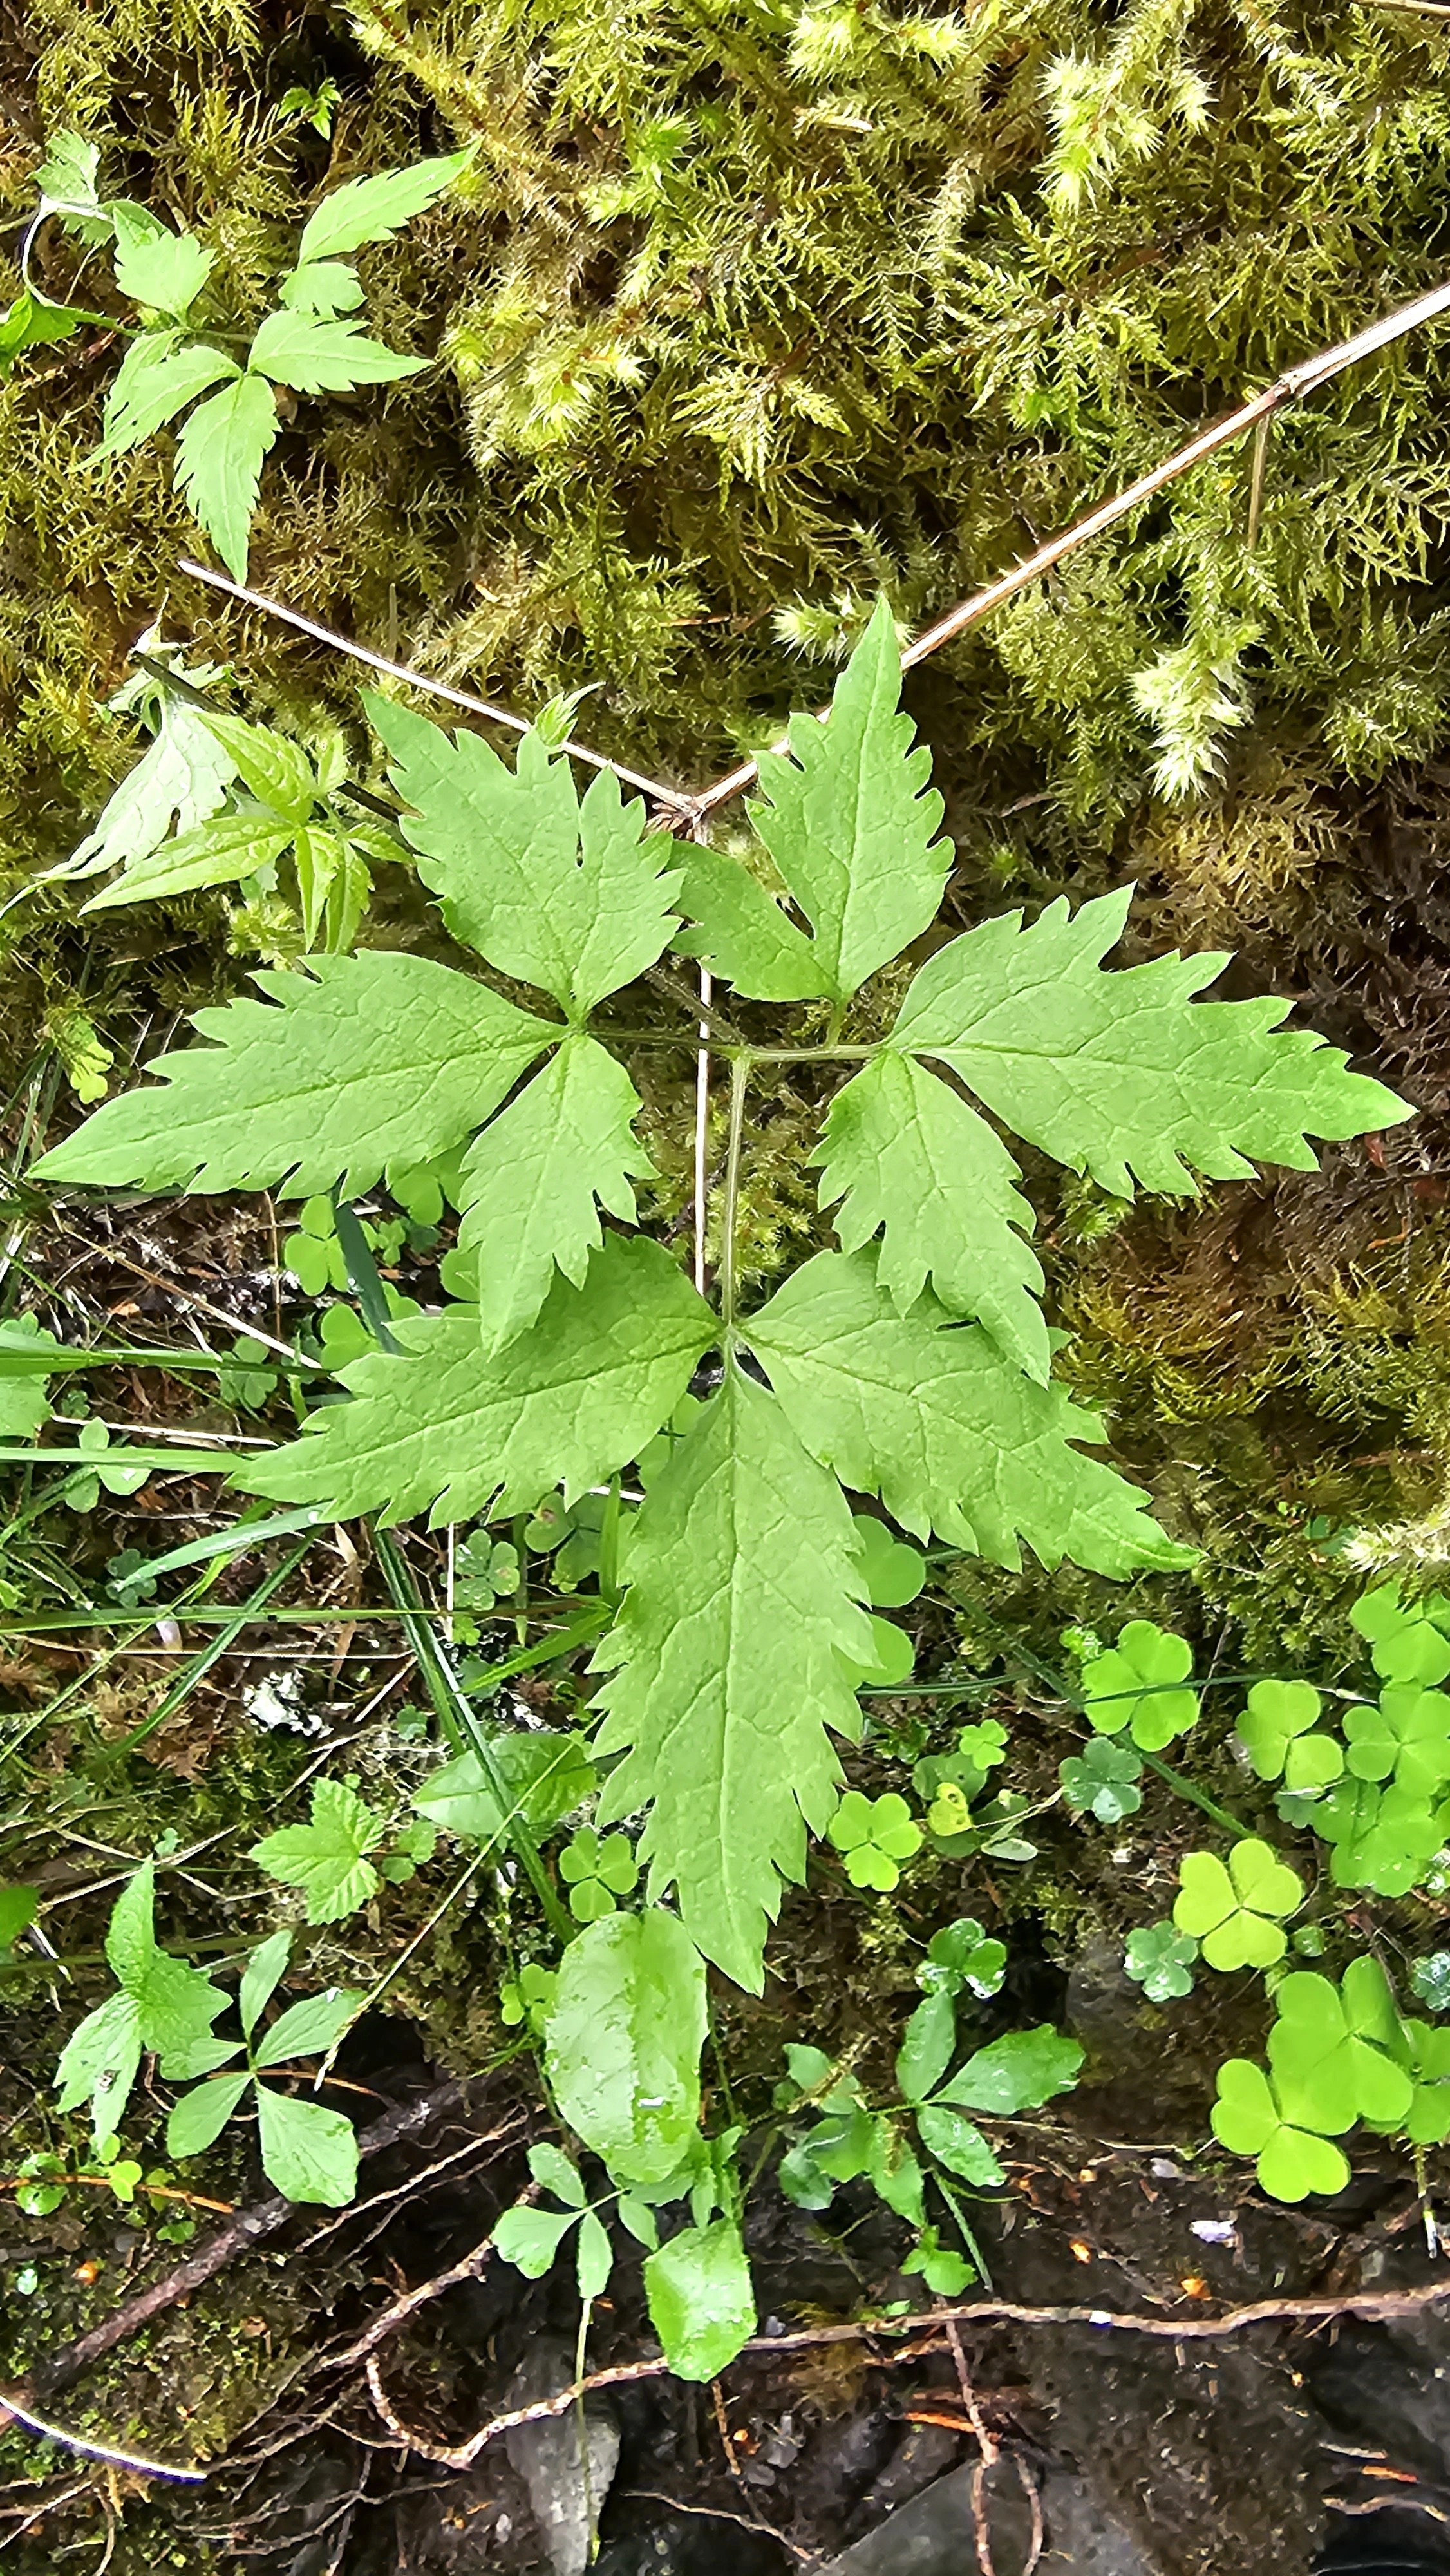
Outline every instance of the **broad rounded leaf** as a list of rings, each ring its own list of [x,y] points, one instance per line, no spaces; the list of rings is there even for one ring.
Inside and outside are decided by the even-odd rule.
[[[647,2258],[643,2268],[650,2315],[671,2371],[682,2380],[701,2382],[714,2380],[755,2332],[757,2316],[749,2266],[735,2221],[720,2217],[709,2227],[683,2230]]]
[[[706,2026],[704,1963],[679,1921],[656,1906],[640,1914],[614,1915],[590,1925],[565,1950],[545,2037],[548,2074],[560,2112],[584,2143],[603,2159],[617,2181],[658,2184],[681,2164],[697,2131],[700,2101],[699,2057]]]
[[[264,2171],[280,2192],[294,2202],[334,2207],[345,2206],[355,2196],[358,2158],[355,2130],[345,2116],[312,2100],[295,2098],[260,2084],[257,2088],[259,2138]]]
[[[200,2154],[213,2143],[239,2105],[252,2080],[250,2069],[215,2077],[181,2096],[172,2108],[167,2122],[166,2145],[168,2155],[179,2158]]]
[[[1010,2034],[977,2051],[940,2091],[937,2100],[994,2116],[1011,2117],[1074,2087],[1085,2057],[1081,2045],[1046,2024],[1028,2031]]]
[[[960,2112],[937,2104],[925,2104],[917,2113],[917,2129],[923,2145],[946,2169],[971,2184],[984,2188],[1002,2184],[1006,2178],[1000,2163],[978,2128]]]

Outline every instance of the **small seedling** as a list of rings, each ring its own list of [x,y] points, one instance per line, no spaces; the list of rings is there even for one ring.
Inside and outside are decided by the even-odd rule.
[[[1246,1838],[1233,1845],[1227,1866],[1215,1855],[1199,1851],[1186,1855],[1179,1866],[1180,1893],[1172,1911],[1175,1928],[1198,1939],[1207,1964],[1219,1970],[1270,1966],[1283,1957],[1288,1943],[1282,1922],[1304,1901],[1302,1881],[1260,1839]]]
[[[899,1883],[901,1864],[920,1850],[922,1831],[912,1818],[906,1800],[893,1791],[872,1799],[857,1791],[847,1791],[840,1801],[827,1829],[830,1840],[842,1855],[847,1877],[858,1888],[890,1893]]]
[[[1141,1808],[1142,1794],[1138,1784],[1142,1774],[1142,1760],[1134,1748],[1105,1737],[1096,1737],[1087,1744],[1081,1756],[1069,1756],[1059,1767],[1059,1778],[1068,1807],[1078,1814],[1090,1814],[1102,1824],[1116,1825]]]
[[[1147,1999],[1158,2005],[1187,1995],[1194,1989],[1192,1967],[1199,1954],[1199,1942],[1169,1922],[1161,1922],[1132,1931],[1125,1946],[1124,1965],[1127,1975],[1142,1986]]]
[[[571,1913],[580,1923],[590,1923],[616,1911],[620,1897],[629,1895],[638,1883],[639,1869],[627,1837],[617,1833],[603,1838],[593,1827],[580,1827],[559,1854],[559,1871],[569,1890],[568,1900]]]
[[[1129,1621],[1120,1634],[1116,1647],[1084,1665],[1082,1687],[1088,1721],[1097,1732],[1113,1735],[1128,1731],[1141,1751],[1160,1751],[1194,1725],[1200,1712],[1197,1693],[1182,1686],[1192,1669],[1192,1650],[1187,1641],[1158,1627],[1153,1621]]]

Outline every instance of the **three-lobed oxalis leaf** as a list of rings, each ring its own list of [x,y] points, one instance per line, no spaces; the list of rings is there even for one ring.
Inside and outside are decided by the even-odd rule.
[[[1252,1159],[1312,1167],[1309,1139],[1378,1129],[1411,1113],[1310,1033],[1280,1031],[1281,1003],[1196,1001],[1224,962],[1218,956],[1105,970],[1130,893],[989,921],[937,950],[915,976],[887,1039],[843,1051],[854,1066],[823,1121],[821,1192],[843,1249],[816,1254],[750,1316],[737,1312],[728,1258],[719,1314],[695,1292],[676,1253],[628,1231],[643,1171],[633,1080],[590,1016],[670,948],[703,959],[747,1001],[823,998],[840,1017],[864,981],[931,926],[948,869],[939,805],[903,714],[894,626],[883,604],[842,679],[828,722],[797,721],[790,756],[766,761],[757,820],[782,896],[733,859],[653,833],[606,773],[580,799],[570,765],[535,734],[510,769],[482,740],[373,701],[419,870],[453,934],[539,1009],[425,957],[368,951],[256,977],[263,995],[196,1015],[206,1045],[161,1059],[158,1083],[107,1105],[35,1168],[40,1178],[102,1185],[354,1193],[438,1154],[465,1147],[463,1233],[478,1259],[478,1302],[399,1322],[396,1352],[371,1352],[341,1372],[350,1400],[323,1407],[300,1440],[236,1471],[244,1490],[331,1512],[446,1521],[525,1512],[561,1483],[570,1498],[632,1465],[714,1348],[724,1369],[648,1487],[622,1562],[623,1602],[599,1653],[604,1824],[643,1807],[650,1896],[675,1890],[688,1933],[730,1976],[758,1989],[769,1922],[831,1812],[857,1713],[854,1677],[873,1663],[862,1542],[845,1492],[878,1497],[900,1525],[1015,1567],[1022,1547],[1114,1575],[1188,1561],[1149,1516],[1146,1497],[1095,1456],[1103,1426],[1052,1382],[1022,1177],[985,1113],[1112,1190],[1192,1191],[1195,1177],[1248,1174]],[[751,1081],[756,1053],[734,1047],[736,1087]]]

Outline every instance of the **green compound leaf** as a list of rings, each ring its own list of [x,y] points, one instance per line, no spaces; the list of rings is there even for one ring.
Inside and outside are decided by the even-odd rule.
[[[744,1328],[801,1440],[854,1491],[879,1494],[896,1521],[922,1538],[934,1527],[944,1539],[1016,1569],[1021,1537],[1050,1569],[1063,1559],[1116,1575],[1146,1564],[1175,1567],[1190,1559],[1153,1524],[1136,1489],[1069,1443],[1103,1438],[1101,1426],[1056,1386],[1039,1387],[1020,1374],[981,1328],[955,1326],[929,1295],[903,1318],[879,1283],[871,1255],[821,1253],[798,1269]]]
[[[1392,1779],[1397,1789],[1425,1804],[1450,1776],[1450,1697],[1438,1690],[1422,1688],[1418,1681],[1388,1682],[1382,1690],[1378,1708],[1358,1706],[1346,1712],[1343,1723],[1349,1747],[1345,1765],[1356,1779],[1371,1781]]]
[[[1074,2087],[1084,2060],[1083,2047],[1046,2024],[1028,2031],[1012,2033],[975,2052],[937,2094],[937,2102],[1000,2117],[1012,2117]]]
[[[323,1779],[313,1785],[310,1822],[283,1828],[264,1838],[248,1856],[277,1882],[306,1891],[308,1922],[315,1924],[337,1921],[354,1912],[376,1894],[380,1878],[365,1856],[383,1839],[383,1820],[352,1790],[340,1781]]]
[[[1411,2107],[1403,2122],[1404,2135],[1415,2145],[1443,2144],[1450,2135],[1450,2032],[1414,2019],[1402,2025],[1415,2090]]]
[[[1148,2000],[1158,2004],[1188,1995],[1193,1989],[1192,1964],[1198,1956],[1198,1944],[1192,1937],[1177,1931],[1171,1923],[1163,1922],[1132,1931],[1125,1946],[1124,1965],[1127,1975],[1142,1986]]]
[[[438,199],[473,159],[472,147],[454,154],[417,163],[411,167],[350,181],[327,195],[308,220],[299,245],[298,264],[338,257],[369,243],[386,240]]]
[[[1372,1958],[1352,1961],[1338,1989],[1328,1978],[1308,1971],[1291,1971],[1274,1990],[1276,2021],[1269,2035],[1268,2052],[1278,2098],[1288,2118],[1328,2136],[1344,2134],[1360,2117],[1390,2129],[1399,2125],[1411,2107],[1413,2080],[1395,2056],[1404,2053],[1403,2031],[1383,1972]]]
[[[594,1827],[580,1827],[559,1855],[559,1874],[569,1891],[569,1909],[578,1921],[589,1923],[615,1912],[619,1898],[632,1892],[640,1876],[631,1845],[623,1834],[601,1837]]]
[[[591,1251],[603,1241],[596,1200],[621,1221],[633,1224],[637,1211],[632,1181],[653,1169],[632,1131],[641,1100],[626,1070],[591,1037],[578,1032],[567,1038],[551,1062],[474,1141],[462,1168],[464,1215],[458,1238],[461,1251],[476,1251],[480,1331],[486,1348],[500,1348],[534,1320],[558,1269],[578,1287],[583,1284]]]
[[[936,837],[942,814],[941,796],[929,786],[931,758],[925,745],[913,749],[914,726],[899,708],[901,669],[892,613],[882,599],[838,684],[826,723],[798,713],[789,724],[790,759],[768,752],[759,761],[760,782],[768,801],[752,808],[752,819],[782,878],[812,926],[820,980],[813,988],[843,1001],[877,968],[893,958],[934,919],[949,870],[951,849]]]
[[[700,2105],[699,2060],[707,2023],[704,1963],[677,1918],[653,1905],[640,1914],[614,1914],[587,1927],[565,1949],[545,2039],[547,2072],[560,2113],[581,2140],[606,2162],[615,2181],[648,2187],[665,2181],[684,2161],[696,2136]]]
[[[298,2203],[335,2207],[345,2206],[355,2196],[358,2156],[355,2131],[344,2115],[304,2098],[294,2098],[259,2084],[257,2088],[259,2139],[264,2172],[287,2199]]]
[[[1298,1792],[1321,1789],[1340,1777],[1345,1765],[1342,1748],[1328,1735],[1311,1732],[1322,1709],[1320,1694],[1305,1683],[1270,1680],[1253,1685],[1238,1731],[1257,1777],[1268,1781],[1283,1776],[1287,1790]]]
[[[248,364],[254,373],[303,393],[311,394],[400,379],[421,371],[428,361],[398,353],[364,335],[357,321],[320,317],[305,311],[283,308],[265,317],[252,344]]]
[[[1083,1667],[1082,1688],[1089,1722],[1098,1733],[1111,1736],[1129,1730],[1138,1748],[1158,1752],[1193,1726],[1199,1714],[1199,1697],[1193,1690],[1179,1687],[1192,1670],[1193,1652],[1186,1641],[1147,1620],[1134,1620],[1123,1628],[1115,1648],[1093,1659]]]
[[[512,771],[476,733],[454,735],[371,694],[366,699],[370,719],[393,757],[389,776],[411,812],[402,816],[403,833],[419,857],[422,880],[438,896],[450,930],[504,972],[546,991],[577,1017],[655,963],[676,925],[670,907],[679,883],[670,837],[645,831],[646,812],[639,799],[624,805],[612,773],[599,772],[580,804],[568,759],[552,757],[537,732],[524,736]]]
[[[738,2227],[731,2218],[719,2218],[709,2227],[685,2229],[647,2257],[643,2269],[650,2315],[670,2371],[677,2377],[695,2383],[716,2379],[755,2332],[757,2315],[748,2263]]]
[[[987,1999],[999,1991],[1004,1980],[1007,1958],[1006,1946],[998,1939],[987,1935],[982,1925],[973,1918],[962,1918],[939,1929],[930,1939],[925,1960],[917,1970],[917,1984],[927,1996],[940,1991],[954,1996],[965,1985],[978,1999]]]
[[[210,274],[216,256],[190,235],[174,233],[144,207],[123,200],[114,202],[109,209],[114,227],[116,280],[121,292],[138,304],[183,321]]]
[[[1445,1839],[1447,1819],[1412,1790],[1392,1784],[1381,1791],[1374,1783],[1345,1777],[1314,1804],[1309,1818],[1316,1834],[1334,1847],[1330,1876],[1337,1887],[1369,1888],[1388,1896],[1402,1896],[1415,1886]]]
[[[262,971],[254,978],[268,1002],[243,999],[193,1015],[196,1030],[219,1043],[162,1057],[152,1068],[163,1083],[110,1101],[31,1169],[33,1177],[104,1185],[183,1186],[206,1193],[286,1184],[288,1195],[303,1196],[339,1185],[351,1196],[372,1186],[392,1159],[409,1165],[449,1147],[489,1116],[531,1061],[560,1034],[556,1026],[517,1010],[481,984],[422,957],[366,950],[357,956],[311,959],[306,973]]]
[[[1436,2013],[1450,2012],[1450,1950],[1441,1949],[1417,1958],[1410,1963],[1409,1984],[1414,1995]]]
[[[1029,930],[1018,913],[991,919],[937,952],[915,977],[893,1033],[893,1044],[941,1058],[1014,1131],[1125,1199],[1135,1188],[1190,1194],[1196,1172],[1215,1178],[1251,1177],[1255,1160],[1314,1170],[1308,1135],[1335,1140],[1399,1123],[1414,1113],[1383,1086],[1347,1070],[1344,1055],[1309,1032],[1274,1032],[1290,1006],[1270,998],[1196,1005],[1190,998],[1221,972],[1224,955],[1168,956],[1126,970],[1102,971],[1100,961],[1121,935],[1133,889],[1125,888],[1069,911],[1064,897],[1049,905]]]
[[[1347,2158],[1332,2141],[1290,2121],[1264,2071],[1248,2059],[1227,2060],[1218,2070],[1218,2097],[1211,2116],[1214,2133],[1232,2153],[1256,2158],[1259,2184],[1271,2197],[1296,2204],[1314,2193],[1332,2195],[1344,2189],[1351,2176]]]
[[[1050,1348],[1041,1306],[1042,1270],[1024,1237],[1035,1225],[1035,1213],[1018,1189],[1019,1169],[986,1122],[928,1068],[907,1057],[884,1050],[833,1099],[823,1130],[821,1205],[841,1201],[833,1222],[845,1252],[855,1252],[884,1229],[878,1265],[879,1282],[903,1316],[913,1307],[928,1279],[940,1305],[953,1315],[977,1317],[1005,1355],[1043,1385],[1049,1376]]]
[[[70,337],[93,321],[101,319],[85,309],[56,304],[27,290],[21,293],[0,316],[0,382],[11,375],[20,357],[30,348],[53,344]]]
[[[256,504],[262,463],[279,433],[280,423],[271,386],[260,376],[248,372],[205,401],[189,416],[178,443],[175,481],[236,582],[246,582],[249,526]]]
[[[354,1401],[321,1408],[299,1441],[239,1468],[235,1480],[244,1490],[291,1502],[312,1502],[344,1520],[376,1508],[390,1524],[432,1506],[430,1525],[528,1511],[562,1482],[569,1503],[634,1457],[683,1395],[698,1359],[718,1334],[717,1321],[661,1246],[645,1239],[610,1236],[592,1259],[582,1290],[557,1280],[536,1323],[501,1352],[482,1352],[476,1308],[464,1306],[396,1322],[397,1353],[370,1352],[341,1371]]]
[[[830,1818],[840,1769],[827,1730],[853,1737],[860,1718],[843,1659],[868,1662],[870,1646],[852,1518],[838,1485],[807,1455],[775,1400],[733,1366],[652,1481],[631,1533],[627,1567],[630,1585],[617,1623],[595,1659],[611,1675],[598,1696],[609,1712],[597,1749],[625,1755],[601,1795],[601,1823],[655,1802],[640,1844],[653,1896],[677,1886],[684,1920],[699,1947],[739,1984],[760,1991],[765,1933],[779,1906],[782,1879],[804,1877],[806,1823],[819,1834]]]
[[[103,420],[104,434],[93,460],[100,463],[134,448],[198,397],[222,381],[240,379],[241,371],[236,362],[222,351],[196,343],[184,343],[178,330],[163,328],[133,341],[107,394]]]
[[[690,922],[673,943],[681,953],[699,958],[715,975],[729,981],[738,991],[754,999],[785,1001],[823,996],[827,988],[814,943],[791,921],[781,905],[742,861],[705,843],[692,843],[682,853],[682,882],[678,901]]]
[[[1269,1966],[1283,1957],[1288,1943],[1281,1922],[1304,1901],[1303,1883],[1260,1839],[1248,1837],[1233,1845],[1227,1866],[1213,1854],[1189,1852],[1179,1864],[1180,1891],[1172,1916],[1177,1929],[1199,1939],[1206,1962],[1218,1970]]]

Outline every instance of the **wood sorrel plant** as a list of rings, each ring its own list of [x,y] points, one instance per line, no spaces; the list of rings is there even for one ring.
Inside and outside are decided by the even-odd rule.
[[[477,1255],[477,1299],[394,1323],[393,1341],[341,1370],[351,1400],[320,1409],[299,1440],[235,1471],[241,1489],[347,1518],[469,1520],[525,1513],[561,1484],[567,1502],[635,1463],[713,1353],[709,1396],[656,1472],[620,1555],[618,1615],[599,1647],[603,1823],[644,1809],[650,1899],[673,1892],[695,1945],[742,1985],[760,1987],[767,1927],[837,1802],[838,1741],[857,1733],[856,1681],[873,1660],[861,1542],[844,1489],[877,1497],[902,1528],[1016,1566],[1021,1546],[1113,1575],[1186,1562],[1133,1487],[1085,1449],[1105,1434],[1055,1381],[1021,1173],[984,1113],[1120,1195],[1250,1174],[1255,1160],[1313,1169],[1308,1137],[1342,1138],[1402,1120],[1406,1107],[1311,1033],[1282,1031],[1282,1002],[1196,1002],[1226,961],[1219,954],[1105,971],[1131,892],[992,919],[938,948],[916,974],[885,1040],[852,1042],[850,1005],[934,921],[951,862],[925,752],[901,712],[895,629],[883,604],[840,682],[828,722],[796,718],[788,755],[764,758],[755,826],[783,893],[723,852],[672,843],[604,772],[580,800],[570,764],[536,731],[510,770],[480,738],[371,700],[420,872],[455,938],[541,1001],[535,1012],[428,958],[369,950],[257,976],[263,994],[196,1015],[206,1045],[161,1059],[159,1083],[106,1105],[36,1167],[42,1178],[107,1186],[353,1194],[463,1145],[461,1247]],[[670,950],[701,960],[743,1000],[783,1006],[768,1045],[714,1027],[731,1078],[717,1305],[702,1297],[670,1250],[635,1230],[639,1095],[591,1016]],[[742,1139],[756,1067],[789,1060],[842,1071],[821,1130],[821,1195],[839,1238],[747,1313],[736,1251]],[[784,1005],[828,1006],[822,1041],[793,1040]]]

